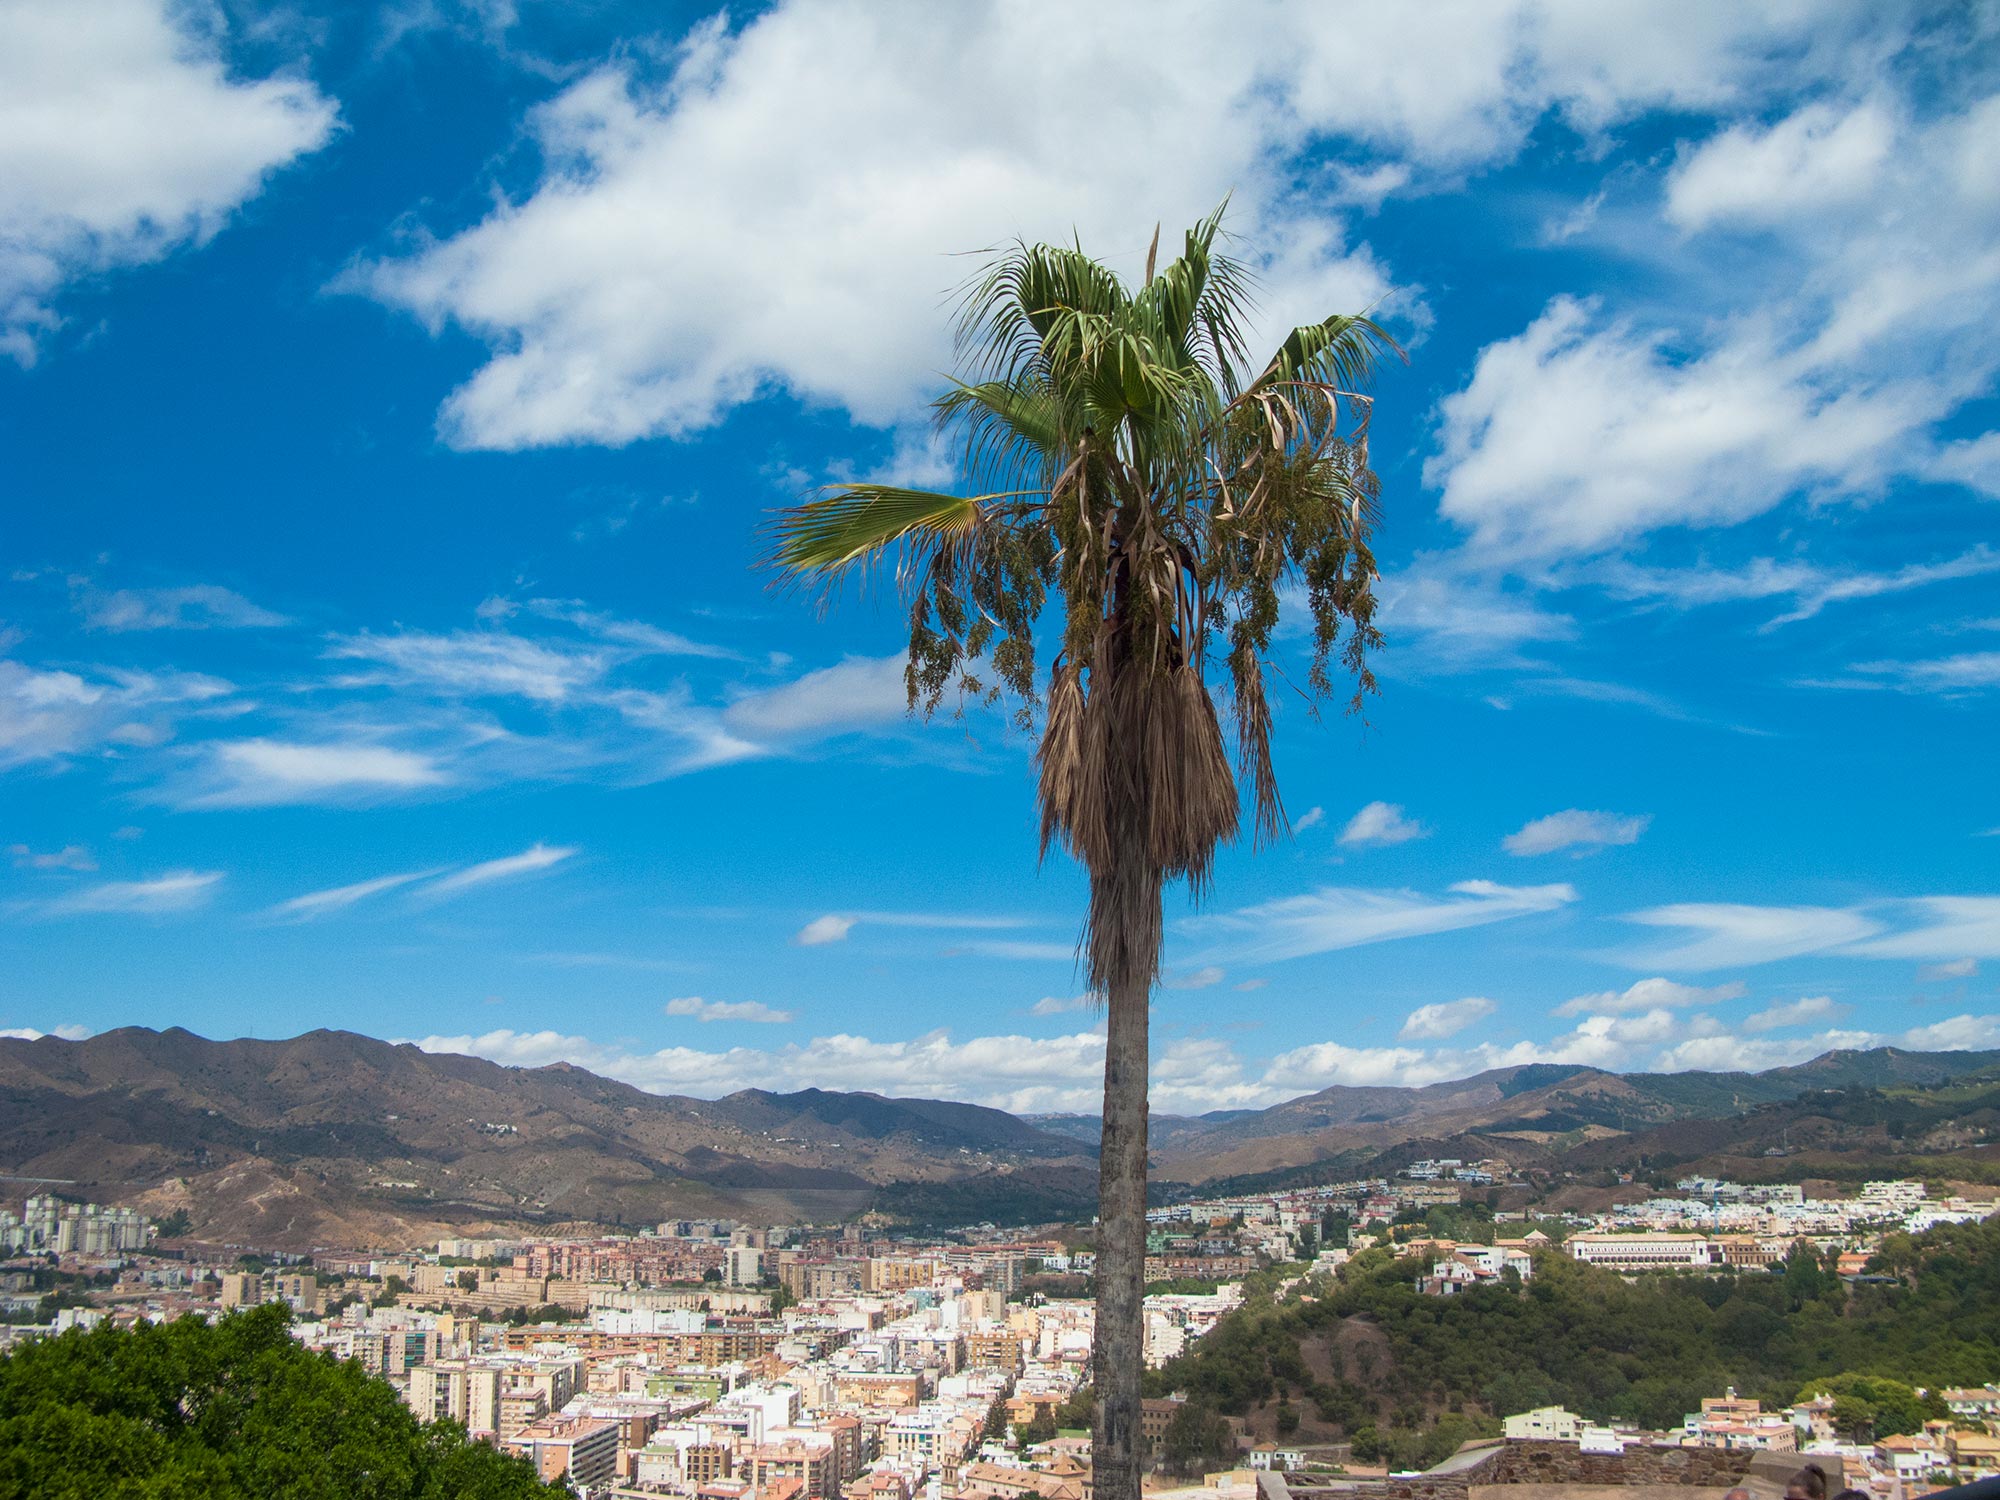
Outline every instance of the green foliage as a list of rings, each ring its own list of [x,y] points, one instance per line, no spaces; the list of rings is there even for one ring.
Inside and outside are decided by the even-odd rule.
[[[1189,1475],[1207,1471],[1233,1459],[1235,1454],[1235,1438],[1229,1423],[1206,1404],[1191,1400],[1182,1405],[1169,1421],[1163,1440],[1163,1459],[1166,1467],[1176,1474]]]
[[[28,1344],[0,1358],[0,1493],[9,1500],[68,1500],[110,1495],[145,1500],[502,1500],[566,1493],[541,1483],[527,1464],[470,1441],[452,1424],[420,1425],[389,1386],[350,1364],[305,1351],[288,1335],[284,1309],[266,1306],[210,1324],[198,1318],[124,1331],[107,1326]]]
[[[155,1221],[157,1236],[163,1239],[178,1238],[186,1235],[191,1227],[191,1218],[185,1209],[177,1209]]]
[[[1020,1431],[1019,1436],[1024,1447],[1051,1441],[1058,1435],[1058,1428],[1052,1403],[1038,1403],[1032,1418]]]
[[[1445,1299],[1417,1293],[1420,1258],[1365,1251],[1317,1301],[1276,1303],[1255,1296],[1149,1382],[1153,1391],[1181,1390],[1227,1414],[1303,1394],[1326,1421],[1397,1466],[1434,1451],[1451,1435],[1450,1414],[1471,1412],[1494,1418],[1556,1402],[1595,1420],[1624,1419],[1666,1427],[1729,1385],[1778,1407],[1816,1388],[1842,1396],[1849,1417],[1881,1434],[1914,1430],[1935,1407],[1917,1400],[1911,1388],[1975,1385],[2000,1377],[2000,1221],[1939,1227],[1920,1237],[1892,1236],[1878,1264],[1900,1280],[1847,1287],[1808,1252],[1795,1253],[1781,1272],[1623,1278],[1550,1251],[1536,1257],[1536,1276],[1522,1288],[1477,1288]],[[1330,1380],[1315,1380],[1299,1353],[1308,1338],[1343,1344],[1350,1350]]]
[[[1922,1396],[1908,1383],[1887,1377],[1849,1372],[1808,1382],[1797,1394],[1800,1401],[1827,1393],[1836,1397],[1833,1418],[1836,1430],[1853,1441],[1869,1441],[1892,1435],[1919,1432],[1926,1421],[1948,1417],[1949,1412],[1941,1397],[1933,1392]]]

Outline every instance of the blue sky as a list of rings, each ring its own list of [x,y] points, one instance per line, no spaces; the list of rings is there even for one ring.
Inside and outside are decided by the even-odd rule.
[[[860,475],[949,484],[923,412],[949,362],[949,295],[985,245],[1070,235],[1132,273],[1157,220],[1172,233],[1232,193],[1231,228],[1262,276],[1266,336],[1311,317],[1374,306],[1412,351],[1380,384],[1373,450],[1384,484],[1384,689],[1367,723],[1284,710],[1277,749],[1296,840],[1224,857],[1208,909],[1170,903],[1169,977],[1156,1002],[1157,1108],[1257,1105],[1337,1082],[1423,1082],[1526,1059],[1620,1067],[1773,1066],[1835,1045],[2000,1046],[2000,809],[1992,750],[2000,675],[2000,12],[1989,6],[1592,5],[943,7],[795,0],[763,11],[431,0],[368,9],[22,2],[0,24],[0,1028],[74,1035],[130,1023],[269,1037],[330,1025],[528,1064],[566,1059],[663,1091],[823,1085],[970,1098],[1025,1110],[1090,1108],[1102,1046],[1071,957],[1083,885],[1066,863],[1036,869],[1028,745],[991,715],[918,723],[903,715],[896,609],[876,600],[820,618],[752,573],[761,519],[821,482]]]

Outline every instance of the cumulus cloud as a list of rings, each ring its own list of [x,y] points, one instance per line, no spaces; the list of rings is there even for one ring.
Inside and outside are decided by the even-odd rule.
[[[455,323],[490,345],[490,360],[444,404],[442,430],[463,447],[517,448],[582,440],[612,443],[706,428],[733,406],[774,390],[884,426],[910,415],[926,373],[951,362],[936,314],[939,293],[964,273],[945,257],[1009,238],[1080,237],[1138,262],[1133,224],[1190,222],[1230,191],[1246,241],[1258,246],[1270,329],[1376,301],[1390,284],[1371,256],[1350,244],[1336,210],[1422,176],[1438,179],[1511,156],[1552,108],[1591,133],[1652,107],[1720,108],[1783,74],[1793,80],[1852,65],[1848,52],[1870,21],[1719,7],[1693,15],[1633,10],[1611,25],[1585,7],[1517,3],[1455,7],[1442,27],[1433,11],[1249,3],[1224,12],[1111,3],[1065,18],[1063,47],[1052,53],[1043,12],[995,4],[889,13],[854,0],[788,0],[733,30],[721,18],[696,27],[664,68],[624,57],[578,79],[531,117],[541,180],[467,230],[356,270],[347,283],[440,328]],[[1427,57],[1419,76],[1344,66],[1354,56]],[[1339,141],[1346,170],[1316,165],[1309,148]],[[1014,79],[1042,80],[1036,109],[1020,110]]]
[[[1577,900],[1576,890],[1566,883],[1519,888],[1476,879],[1455,884],[1441,897],[1414,891],[1329,887],[1228,913],[1186,919],[1185,930],[1210,938],[1221,951],[1249,960],[1282,959],[1471,927],[1557,910]]]
[[[1741,997],[1745,991],[1743,983],[1735,982],[1707,988],[1680,984],[1662,977],[1655,977],[1636,982],[1622,991],[1607,991],[1576,996],[1555,1008],[1552,1013],[1559,1016],[1601,1014],[1618,1014],[1669,1009],[1703,1007]]]
[[[691,1018],[703,1023],[724,1022],[742,1022],[764,1024],[786,1024],[794,1019],[793,1011],[776,1009],[757,1001],[717,1001],[696,997],[680,997],[668,1000],[663,1012],[670,1017]]]
[[[65,284],[81,276],[160,260],[180,246],[206,241],[280,168],[325,144],[336,127],[336,107],[303,77],[233,78],[222,56],[219,9],[172,5],[163,0],[94,0],[80,7],[55,0],[19,0],[0,8],[0,349],[24,364],[33,363],[39,341],[61,321],[55,298]]]
[[[1512,855],[1525,857],[1567,850],[1583,855],[1605,847],[1635,844],[1652,822],[1651,815],[1622,815],[1605,812],[1569,809],[1532,820],[1503,840],[1503,848]]]
[[[46,1031],[30,1027],[0,1028],[0,1038],[34,1041],[47,1036],[69,1041],[81,1041],[95,1034],[92,1028],[79,1024],[63,1024]]]
[[[1339,844],[1349,847],[1386,847],[1427,837],[1430,831],[1419,823],[1406,817],[1402,806],[1376,800],[1364,806],[1350,818],[1338,838]]]
[[[1441,402],[1440,444],[1424,473],[1442,491],[1441,509],[1486,557],[1512,560],[1600,554],[1650,530],[1733,526],[1800,494],[1822,501],[1868,499],[1897,477],[1980,479],[1977,456],[1936,440],[1936,426],[1990,389],[2000,358],[1986,332],[2000,308],[2000,260],[1990,253],[2000,222],[2000,199],[1991,194],[2000,96],[1915,107],[1888,86],[1844,106],[1816,100],[1768,123],[1732,125],[1682,153],[1667,181],[1664,216],[1690,238],[1689,267],[1728,266],[1726,283],[1690,270],[1688,301],[1717,300],[1726,307],[1692,328],[1620,313],[1597,301],[1557,296],[1522,333],[1487,346],[1464,387]]]
[[[1324,822],[1325,815],[1323,807],[1315,805],[1294,821],[1292,825],[1294,832],[1302,832]]]
[[[1496,1007],[1493,1001],[1482,997],[1467,997],[1455,1001],[1426,1004],[1410,1012],[1399,1032],[1401,1040],[1441,1040],[1453,1036],[1493,1013]]]

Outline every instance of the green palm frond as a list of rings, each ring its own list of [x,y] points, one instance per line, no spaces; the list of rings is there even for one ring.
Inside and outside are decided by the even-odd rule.
[[[1404,351],[1384,329],[1366,317],[1334,316],[1320,323],[1301,326],[1289,335],[1252,388],[1292,381],[1316,382],[1352,390],[1369,382],[1385,352],[1407,361]]]
[[[836,581],[852,569],[874,562],[899,543],[921,546],[953,546],[969,540],[982,521],[982,504],[1000,496],[969,497],[875,484],[850,484],[833,487],[832,492],[780,513],[772,523],[769,562],[785,579]]]

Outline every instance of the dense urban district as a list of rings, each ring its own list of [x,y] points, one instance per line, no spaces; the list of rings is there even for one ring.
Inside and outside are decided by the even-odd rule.
[[[1397,1500],[1464,1500],[1466,1484],[1558,1478],[1727,1484],[1775,1454],[1891,1500],[2000,1470],[2000,1190],[1990,1143],[2000,1122],[2000,1058],[1978,1054],[1835,1054],[1790,1075],[1673,1075],[1680,1117],[1606,1125],[1614,1105],[1638,1113],[1648,1082],[1564,1069],[1415,1090],[1333,1090],[1262,1113],[1158,1123],[1161,1142],[1220,1132],[1220,1169],[1203,1185],[1162,1177],[1147,1249],[1145,1430],[1158,1491],[1249,1496],[1259,1478]],[[1092,1225],[1088,1211],[1026,1222],[1007,1210],[1035,1197],[981,1196],[1090,1121],[1027,1121],[961,1106],[819,1093],[811,1117],[863,1124],[930,1189],[825,1220],[746,1208],[631,1225],[584,1221],[351,1243],[218,1239],[212,1226],[247,1221],[226,1204],[199,1218],[185,1178],[92,1201],[78,1179],[35,1182],[31,1165],[81,1159],[82,1109],[24,1117],[18,1067],[6,1124],[18,1194],[0,1220],[0,1485],[57,1457],[84,1493],[278,1493],[258,1473],[338,1476],[345,1444],[365,1442],[408,1494],[529,1494],[550,1483],[583,1495],[744,1500],[1089,1500]],[[108,1048],[34,1042],[42,1079],[69,1078],[73,1103],[102,1083]],[[200,1081],[159,1075],[124,1106],[166,1116]],[[931,1153],[986,1158],[948,1177],[885,1122],[927,1120]],[[261,1097],[272,1109],[299,1057],[271,1046]],[[1024,1156],[967,1137],[992,1114],[1018,1132]],[[499,1153],[533,1123],[487,1118],[477,1131]],[[289,1166],[257,1138],[264,1193]],[[584,1092],[621,1087],[561,1068],[553,1081]],[[271,1430],[267,1388],[304,1415]],[[792,1136],[776,1148],[811,1144],[793,1095]],[[337,1125],[293,1119],[294,1143]],[[377,1193],[410,1195],[424,1167]],[[115,1121],[98,1159],[118,1162]],[[942,1223],[954,1192],[970,1211]]]

